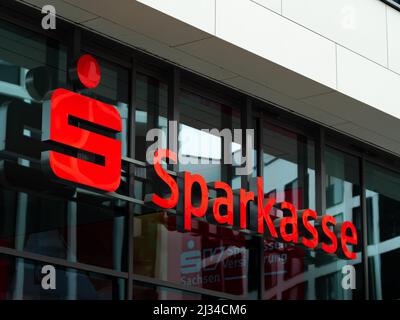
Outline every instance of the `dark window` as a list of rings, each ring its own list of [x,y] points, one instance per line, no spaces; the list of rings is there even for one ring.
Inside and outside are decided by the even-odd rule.
[[[399,267],[400,241],[400,176],[399,174],[369,163],[366,163],[366,191],[368,223],[368,248],[371,290],[374,299],[400,299],[400,282],[397,277],[397,271]]]
[[[291,202],[299,209],[308,208],[315,209],[315,169],[314,142],[302,136],[281,127],[276,126],[268,122],[264,122],[262,130],[263,140],[263,160],[264,190],[265,198],[271,197],[276,199],[278,203],[285,201]],[[264,299],[302,299],[313,298],[313,294],[308,289],[307,279],[312,279],[312,274],[307,270],[308,264],[311,259],[310,253],[300,247],[295,247],[285,243],[281,243],[274,240],[264,240]],[[283,217],[283,212],[276,208],[273,214],[277,217]]]
[[[135,274],[141,275],[181,284],[189,289],[202,288],[231,294],[246,297],[248,293],[248,287],[249,277],[255,276],[255,270],[249,270],[249,255],[252,248],[251,244],[241,232],[231,230],[199,221],[192,221],[192,232],[183,233],[176,230],[176,218],[161,212],[136,217],[134,224],[135,229],[134,236],[134,270]]]
[[[96,273],[76,270],[68,268],[56,267],[55,271],[56,275],[56,288],[53,290],[44,290],[42,287],[42,268],[48,264],[28,260],[21,258],[17,258],[0,255],[0,300],[6,299],[25,300],[98,300],[124,299],[125,295],[125,280],[108,276],[101,275]],[[50,280],[45,283],[51,284]],[[49,274],[47,270],[46,274]]]
[[[240,128],[240,114],[239,110],[228,105],[213,100],[204,96],[183,90],[180,97],[180,121],[179,134],[180,160],[179,171],[187,171],[201,174],[207,182],[221,180],[231,184],[233,189],[239,189],[241,185],[240,176],[235,174],[235,170],[238,157],[241,153],[242,149],[242,144],[238,141],[234,142],[234,136],[231,130]],[[228,139],[223,134],[223,129],[229,129]],[[223,159],[232,159],[232,165],[227,164]],[[211,130],[216,129],[215,133],[211,131],[206,133],[204,130]]]

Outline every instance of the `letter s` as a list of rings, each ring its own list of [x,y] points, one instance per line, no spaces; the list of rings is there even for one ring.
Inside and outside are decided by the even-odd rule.
[[[85,122],[108,131],[115,135],[122,130],[122,122],[118,111],[115,107],[64,89],[57,89],[51,94],[51,99],[44,102],[42,137],[42,141],[50,141],[56,146],[70,149],[76,155],[83,151],[102,158],[102,163],[97,163],[79,158],[56,151],[47,151],[42,153],[43,165],[53,178],[58,178],[66,181],[80,184],[109,192],[113,192],[119,187],[121,175],[121,142],[113,138],[81,128],[76,124],[71,124],[72,119],[80,124]]]
[[[167,149],[160,149],[155,152],[154,161],[154,167],[155,171],[160,178],[168,185],[171,190],[171,194],[169,198],[165,199],[155,194],[152,195],[152,202],[160,207],[167,209],[171,209],[171,208],[175,207],[178,201],[179,193],[178,187],[176,182],[164,169],[161,164],[161,159],[168,158],[177,163],[177,156],[174,152]]]

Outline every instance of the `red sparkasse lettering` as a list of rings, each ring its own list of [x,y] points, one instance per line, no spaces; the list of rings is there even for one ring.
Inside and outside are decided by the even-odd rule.
[[[347,222],[343,222],[341,230],[341,244],[343,252],[347,258],[353,260],[357,258],[357,257],[356,253],[352,252],[347,248],[347,244],[357,245],[358,242],[356,230],[355,226],[351,222],[345,221]],[[348,236],[346,233],[347,229],[351,231],[351,236]]]
[[[336,221],[334,217],[329,215],[318,217],[316,212],[310,209],[307,209],[302,212],[301,222],[306,230],[310,233],[311,237],[305,237],[301,234],[301,243],[308,248],[313,249],[317,247],[319,240],[323,241],[321,246],[323,251],[332,254],[336,252],[338,248],[338,240],[335,233],[330,230],[330,226],[336,227]],[[204,217],[208,208],[208,188],[205,180],[201,175],[184,172],[184,228],[187,232],[191,230],[191,221],[192,217]],[[163,208],[172,208],[178,203],[179,195],[179,190],[176,182],[160,164],[162,158],[169,158],[176,162],[177,157],[176,154],[166,149],[156,151],[154,162],[155,170],[159,177],[171,188],[171,196],[165,199],[153,194],[153,202]],[[229,184],[219,181],[213,183],[215,189],[223,190],[226,196],[213,199],[213,214],[216,222],[220,224],[234,225],[233,191]],[[257,177],[258,233],[264,234],[264,224],[266,224],[270,235],[275,238],[278,238],[278,233],[271,215],[271,211],[277,200],[271,197],[264,206],[264,183],[262,177]],[[281,203],[281,209],[290,211],[291,216],[285,216],[279,220],[275,220],[275,224],[279,221],[279,232],[282,239],[286,242],[299,243],[299,227],[298,213],[296,208],[292,203],[285,201]],[[358,241],[356,228],[353,223],[347,221],[342,224],[341,231],[341,245],[345,256],[349,259],[356,259],[357,255],[349,250],[347,244],[356,245]],[[255,197],[254,193],[241,188],[240,193],[240,228],[247,228],[247,206],[250,201],[254,201]],[[200,198],[197,203],[193,204],[193,187],[200,187]],[[319,235],[317,227],[310,224],[310,219],[321,221],[322,229],[323,234]],[[220,211],[222,206],[226,206],[226,214],[222,215]],[[286,229],[291,225],[291,233]],[[329,242],[325,243],[327,237]],[[352,234],[347,234],[349,230]]]
[[[336,235],[329,229],[328,224],[329,223],[333,225],[333,226],[336,225],[336,220],[333,216],[325,215],[322,219],[322,227],[323,231],[327,237],[331,240],[332,244],[330,245],[325,244],[327,243],[322,243],[322,250],[323,250],[328,253],[334,253],[337,249],[337,244],[338,246]]]
[[[152,201],[158,206],[166,209],[170,209],[176,206],[179,198],[179,193],[178,186],[176,182],[164,169],[161,164],[161,160],[165,158],[170,159],[176,163],[177,161],[177,155],[173,151],[166,149],[159,149],[155,151],[154,162],[154,167],[155,171],[160,178],[167,184],[171,191],[170,197],[165,199],[155,194],[152,195]]]
[[[281,205],[281,209],[284,210],[289,210],[292,216],[293,217],[286,217],[282,218],[280,225],[280,230],[281,236],[284,241],[289,242],[297,243],[298,241],[298,230],[297,213],[296,209],[293,204],[290,203],[285,201]],[[291,225],[292,227],[292,231],[289,235],[286,230],[287,225]]]
[[[264,207],[264,198],[263,183],[264,183],[262,178],[258,177],[257,179],[258,201],[258,233],[264,234],[264,222],[266,222],[269,231],[272,237],[277,238],[278,236],[277,232],[275,228],[272,220],[270,214],[272,207],[275,205],[276,201],[274,198],[270,198]]]
[[[310,209],[308,209],[303,212],[302,219],[303,225],[312,236],[312,240],[306,239],[308,238],[303,237],[302,240],[303,245],[311,249],[317,247],[318,243],[318,233],[315,227],[311,225],[308,219],[309,218],[311,217],[315,220],[317,217],[317,213]]]
[[[190,174],[189,172],[185,172],[184,175],[184,227],[186,231],[191,231],[191,217],[194,216],[200,218],[204,216],[207,210],[208,204],[208,190],[206,182],[202,176],[198,174]],[[200,203],[199,207],[194,207],[192,203],[192,190],[194,184],[198,184],[201,192]]]
[[[252,192],[248,192],[244,189],[240,189],[240,227],[244,229],[247,228],[247,205],[250,201],[254,201],[254,193]]]
[[[218,223],[223,224],[233,225],[233,193],[231,187],[227,184],[223,182],[216,181],[214,184],[215,189],[220,189],[225,191],[226,195],[226,197],[219,197],[215,199],[213,206],[213,212],[215,219]],[[220,207],[222,206],[226,206],[227,213],[223,217],[220,213]]]

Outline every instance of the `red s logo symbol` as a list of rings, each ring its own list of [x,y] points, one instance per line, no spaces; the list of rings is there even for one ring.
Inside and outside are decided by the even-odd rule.
[[[109,192],[114,192],[120,186],[121,170],[121,142],[113,137],[122,130],[122,122],[119,112],[115,107],[65,89],[57,89],[52,94],[50,99],[43,104],[43,139],[58,147],[63,147],[63,152],[49,151],[43,153],[44,163],[47,170],[52,176],[69,182],[76,183]],[[77,153],[86,153],[91,158],[95,158],[99,161],[90,161],[77,157]],[[110,134],[105,135],[89,130],[90,126],[95,127]],[[65,154],[65,150],[70,151],[71,155]],[[84,128],[86,123],[89,128]]]

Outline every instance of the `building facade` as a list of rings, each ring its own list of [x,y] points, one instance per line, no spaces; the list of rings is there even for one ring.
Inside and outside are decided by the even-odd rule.
[[[400,26],[400,1],[358,0],[323,1],[317,0],[167,0],[114,1],[100,0],[2,1],[0,6],[0,295],[2,299],[258,299],[266,300],[363,299],[400,299],[400,284],[395,271],[400,264],[400,111],[400,47],[397,34]],[[332,215],[339,224],[350,220],[357,229],[358,243],[351,247],[358,257],[351,261],[339,254],[328,254],[318,247],[314,250],[261,236],[249,230],[219,225],[208,220],[194,220],[191,232],[181,232],[177,226],[180,212],[163,210],[148,203],[145,196],[164,189],[146,161],[146,152],[153,142],[146,138],[150,130],[159,128],[167,137],[159,142],[162,147],[173,148],[172,135],[179,136],[177,147],[184,161],[164,164],[175,175],[188,171],[202,175],[208,184],[224,180],[237,194],[240,189],[252,190],[255,177],[263,177],[265,197],[293,203],[300,210],[309,208],[321,215]],[[121,184],[115,192],[106,192],[52,180],[43,172],[42,153],[49,147],[43,141],[44,91],[63,88],[114,106],[121,116],[122,130],[115,137],[121,141]],[[102,74],[101,84],[96,89],[83,89],[74,83],[71,74],[78,58],[88,53],[99,61]],[[253,167],[247,175],[238,175],[236,169],[249,144],[245,138],[229,142],[207,129],[253,129],[255,137],[249,155]],[[42,6],[52,4],[57,11],[56,30],[44,30]],[[56,268],[56,288],[44,290],[42,269],[48,264]],[[343,285],[345,266],[354,266],[355,287],[347,290]],[[68,150],[69,154],[94,163],[98,159],[78,150]],[[223,163],[227,152],[234,159],[232,164]],[[72,119],[70,124],[79,127],[88,125]],[[274,214],[282,218],[283,212],[276,207]],[[191,196],[194,203],[198,197],[197,189]],[[175,120],[176,130],[169,125]]]

